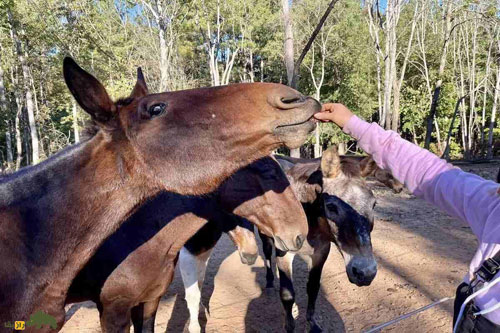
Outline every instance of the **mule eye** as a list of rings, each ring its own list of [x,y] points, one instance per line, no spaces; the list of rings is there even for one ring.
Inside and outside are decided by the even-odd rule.
[[[334,214],[338,214],[338,210],[337,205],[336,205],[332,203],[327,203],[326,207],[329,212]]]
[[[148,112],[151,117],[155,117],[160,115],[164,113],[166,108],[166,104],[164,103],[157,103],[159,104],[155,104],[149,107]]]
[[[372,209],[376,209],[375,208],[377,204],[377,203],[375,200],[372,207]]]

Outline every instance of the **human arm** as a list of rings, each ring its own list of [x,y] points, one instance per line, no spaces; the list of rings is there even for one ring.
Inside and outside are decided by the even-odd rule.
[[[464,172],[450,164],[428,151],[403,139],[396,133],[392,131],[386,131],[376,124],[363,121],[343,106],[338,104],[324,104],[322,113],[318,114],[317,119],[332,121],[342,127],[344,132],[354,137],[362,149],[372,156],[379,167],[391,171],[394,177],[404,183],[412,193],[434,204],[448,213],[467,222],[479,239],[482,239],[485,223],[492,212],[500,203],[500,196],[496,193],[499,185],[475,175]]]

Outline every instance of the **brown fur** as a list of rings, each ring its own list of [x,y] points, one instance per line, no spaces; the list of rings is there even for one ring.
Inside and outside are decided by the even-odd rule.
[[[178,252],[187,240],[206,223],[206,216],[226,219],[226,215],[218,213],[221,208],[250,220],[269,236],[279,235],[284,238],[283,233],[287,232],[296,235],[297,231],[307,234],[307,220],[301,205],[298,201],[277,162],[270,158],[264,158],[240,170],[220,187],[214,199],[170,196],[162,194],[142,207],[113,235],[106,241],[89,263],[78,275],[73,284],[68,295],[68,303],[90,299],[97,303],[101,314],[101,327],[104,332],[128,330],[132,313],[137,312],[139,307],[146,306],[151,309],[156,309],[158,299],[166,292],[175,268]],[[192,205],[195,211],[182,214],[169,222],[137,248],[130,248],[134,239],[145,239],[152,228],[154,233],[159,224],[171,218],[166,214],[162,214],[163,210],[169,214]],[[257,251],[253,232],[239,230],[231,235],[239,248],[254,246]],[[144,321],[154,320],[154,311],[143,317],[133,317],[136,332]],[[102,277],[105,270],[110,270],[110,275]],[[174,206],[169,211],[164,208],[169,205]],[[118,260],[125,255],[124,261]],[[198,242],[202,242],[198,233]],[[247,244],[251,235],[251,244]]]
[[[403,189],[404,185],[395,178],[390,171],[384,170],[379,167],[376,163],[371,156],[345,156],[344,159],[350,160],[354,163],[358,162],[361,169],[361,176],[366,178],[367,177],[372,177],[392,190],[396,193],[400,193]]]
[[[0,185],[0,260],[5,263],[0,269],[0,323],[17,320],[25,320],[38,309],[55,317],[60,328],[64,320],[64,300],[71,281],[107,236],[114,232],[123,221],[145,200],[162,190],[170,190],[185,194],[200,194],[213,190],[221,181],[244,165],[268,154],[283,143],[295,146],[300,145],[314,126],[309,120],[320,108],[319,102],[304,97],[294,90],[278,84],[242,84],[223,87],[153,94],[149,94],[141,72],[131,96],[126,102],[114,103],[100,83],[70,59],[64,59],[64,74],[68,87],[82,108],[98,123],[100,130],[91,140],[67,149],[37,166],[27,168],[2,179]],[[160,103],[166,104],[165,114],[153,115],[151,107]],[[297,98],[294,102],[284,102],[291,97]],[[175,229],[169,237],[177,238]]]

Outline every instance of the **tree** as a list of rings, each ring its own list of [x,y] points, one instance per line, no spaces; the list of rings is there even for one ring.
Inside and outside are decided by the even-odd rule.
[[[12,37],[22,70],[24,87],[26,104],[29,123],[29,127],[31,139],[32,161],[33,164],[38,164],[40,156],[39,151],[39,143],[37,129],[35,121],[34,111],[33,94],[30,85],[31,80],[27,60],[26,58],[28,53],[26,42],[25,45],[25,49],[23,50],[20,39],[17,33],[16,21],[14,19],[10,8],[7,13],[11,27]]]
[[[285,33],[284,51],[285,57],[285,65],[287,69],[287,73],[288,85],[295,89],[297,86],[298,74],[301,64],[311,47],[318,34],[321,30],[324,24],[335,4],[339,0],[332,0],[325,11],[298,58],[296,63],[294,63],[293,54],[293,34],[292,21],[290,15],[289,1],[285,0],[282,0],[284,29]],[[290,155],[293,157],[300,157],[300,148],[290,150]]]

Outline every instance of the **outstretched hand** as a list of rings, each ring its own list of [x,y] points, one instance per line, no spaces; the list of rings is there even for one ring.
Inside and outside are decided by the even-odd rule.
[[[322,109],[321,112],[315,114],[314,117],[319,120],[325,122],[329,122],[329,121],[333,122],[339,126],[339,127],[343,128],[345,125],[353,115],[353,114],[347,107],[342,104],[338,103],[327,103],[322,105]]]

